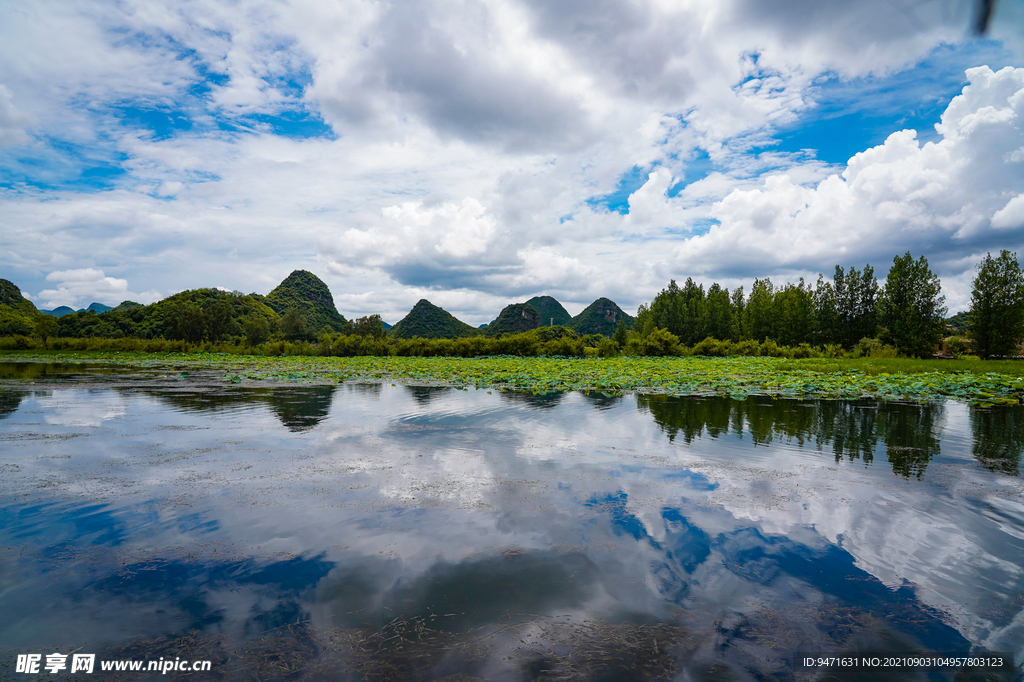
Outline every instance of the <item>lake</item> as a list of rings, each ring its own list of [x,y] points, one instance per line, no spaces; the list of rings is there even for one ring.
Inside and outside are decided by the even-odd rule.
[[[1024,414],[1019,406],[974,407],[960,402],[911,404],[887,402],[521,392],[373,384],[248,386],[230,384],[200,373],[0,362],[0,677],[31,679],[16,670],[17,655],[86,652],[101,660],[210,660],[211,672],[178,673],[181,679],[470,680],[819,680],[823,672],[794,668],[793,654],[871,652],[1011,653],[1024,662],[1024,485],[1020,477]],[[833,679],[953,679],[952,671],[886,670],[832,670]],[[108,679],[96,673],[40,673],[47,679]],[[122,679],[168,679],[167,675],[130,671]]]

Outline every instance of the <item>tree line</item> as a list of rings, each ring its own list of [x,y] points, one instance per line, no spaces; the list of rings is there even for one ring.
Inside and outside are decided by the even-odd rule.
[[[755,279],[748,295],[741,286],[730,292],[716,282],[706,289],[689,278],[680,287],[674,279],[648,304],[641,305],[631,330],[622,321],[610,339],[599,335],[578,335],[567,329],[517,337],[501,343],[417,339],[400,347],[386,334],[379,314],[346,321],[342,330],[312,329],[301,311],[291,307],[278,317],[257,296],[198,289],[156,304],[151,312],[141,307],[98,315],[82,313],[61,317],[39,316],[34,334],[45,342],[50,338],[165,339],[194,345],[231,343],[253,348],[272,342],[317,344],[323,354],[348,355],[408,354],[477,356],[482,354],[645,355],[775,355],[793,357],[850,353],[857,355],[885,353],[919,357],[931,355],[947,333],[941,283],[924,256],[915,259],[909,252],[895,257],[884,286],[880,286],[870,263],[861,268],[836,266],[830,282],[820,274],[812,287],[802,279],[777,287],[769,278]],[[969,347],[981,357],[1014,355],[1024,335],[1024,278],[1015,254],[1003,249],[997,257],[989,253],[977,266],[969,315],[969,340],[947,339],[947,346],[959,351]]]
[[[889,345],[900,355],[919,357],[932,355],[946,334],[945,323],[946,308],[939,278],[932,272],[924,255],[915,260],[909,252],[895,257],[884,286],[880,286],[870,263],[861,268],[836,266],[831,282],[820,275],[813,287],[802,280],[776,287],[769,278],[755,279],[748,296],[740,286],[731,292],[715,282],[706,290],[689,278],[682,287],[673,280],[649,304],[640,306],[633,332],[634,342],[660,336],[664,344],[673,341],[666,333],[683,345],[694,346],[709,338],[736,343],[747,341],[771,341],[781,346],[796,347],[804,344],[826,349],[852,349],[876,339],[878,344]],[[975,351],[983,357],[1014,354],[1018,343],[1024,338],[1024,283],[1016,255],[1004,250],[995,258],[989,253],[978,266],[973,286],[970,319],[971,342]]]

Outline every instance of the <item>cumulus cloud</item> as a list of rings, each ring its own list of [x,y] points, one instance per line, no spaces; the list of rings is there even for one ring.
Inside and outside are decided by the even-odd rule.
[[[46,276],[46,281],[58,283],[57,288],[43,290],[31,297],[37,302],[37,306],[46,309],[56,308],[62,305],[77,308],[92,302],[98,302],[110,305],[116,305],[123,301],[128,300],[146,304],[159,300],[162,296],[156,290],[137,293],[129,291],[127,280],[106,276],[103,270],[92,268],[81,268],[62,271],[53,271]]]
[[[941,267],[959,264],[964,254],[1020,245],[1024,223],[1024,202],[1016,194],[1024,183],[1024,166],[1007,157],[1003,150],[1019,148],[1024,142],[1024,69],[977,67],[966,72],[970,83],[950,104],[936,128],[942,139],[921,145],[914,130],[895,131],[883,144],[855,155],[841,174],[831,175],[810,188],[796,182],[788,175],[772,175],[757,189],[733,191],[712,207],[710,214],[720,222],[706,234],[688,238],[674,254],[687,270],[710,273],[759,264],[762,270],[821,270],[831,262],[884,264],[901,252],[927,253]]]
[[[3,14],[0,24],[0,122],[16,116],[15,137],[32,120],[35,158],[0,157],[9,184],[0,200],[0,264],[28,290],[45,289],[44,274],[105,264],[126,278],[166,292],[208,285],[211,270],[231,289],[266,292],[297,266],[324,276],[338,300],[359,307],[342,312],[399,317],[421,295],[452,302],[465,317],[487,322],[504,303],[546,292],[580,308],[602,294],[633,310],[673,276],[737,283],[755,276],[825,269],[850,257],[884,261],[907,247],[952,255],[1016,234],[1022,141],[1011,141],[1017,106],[979,74],[945,118],[934,150],[903,133],[855,159],[844,175],[808,152],[771,151],[775,132],[811,116],[819,104],[821,79],[884,78],[963,38],[970,9],[952,0],[906,5],[879,0],[829,7],[800,0],[691,2],[479,0],[390,4],[362,0],[329,5],[308,0],[254,0],[244,3],[44,0]],[[147,120],[187,120],[182,129],[148,129]],[[629,192],[620,216],[600,199]],[[646,178],[640,187],[621,187],[630,172]],[[321,131],[304,140],[303,124]]]

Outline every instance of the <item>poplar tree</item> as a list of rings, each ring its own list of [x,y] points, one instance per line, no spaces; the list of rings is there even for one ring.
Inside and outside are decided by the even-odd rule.
[[[989,252],[977,267],[978,273],[973,283],[970,317],[971,335],[974,341],[974,350],[982,357],[1014,354],[1020,342],[1024,337],[1024,277],[1015,254],[1003,249],[996,259]]]
[[[915,261],[908,250],[904,256],[896,256],[878,303],[879,322],[885,329],[885,340],[892,343],[902,354],[918,357],[931,355],[942,337],[943,323],[946,312],[939,278],[932,273],[924,256]]]

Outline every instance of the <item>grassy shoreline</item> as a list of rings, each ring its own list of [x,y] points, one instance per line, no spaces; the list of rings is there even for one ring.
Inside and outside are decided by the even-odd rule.
[[[91,364],[127,368],[209,372],[233,384],[377,382],[541,391],[560,390],[593,390],[612,392],[663,393],[673,395],[729,395],[740,399],[751,394],[785,397],[855,398],[922,401],[954,399],[981,405],[1019,404],[1024,397],[1024,362],[963,360],[959,361],[879,358],[797,360],[765,357],[642,357],[580,358],[491,356],[474,358],[418,357],[274,357],[201,353],[51,352],[25,351],[0,353],[0,362]]]

